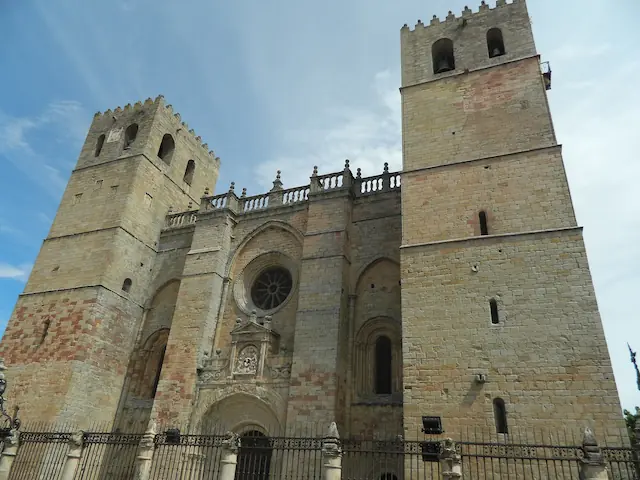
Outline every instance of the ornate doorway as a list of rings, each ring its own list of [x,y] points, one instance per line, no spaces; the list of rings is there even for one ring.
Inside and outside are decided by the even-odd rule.
[[[237,480],[267,480],[269,477],[270,466],[272,453],[269,438],[260,432],[255,430],[244,433],[241,437],[241,444],[238,455],[235,478]]]

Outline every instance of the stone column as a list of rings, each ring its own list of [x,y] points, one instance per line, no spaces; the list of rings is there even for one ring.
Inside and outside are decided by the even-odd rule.
[[[9,436],[4,439],[4,449],[0,458],[0,480],[8,480],[11,468],[17,454],[19,443],[19,431],[16,429],[11,429],[9,435]]]
[[[151,421],[149,427],[142,438],[137,452],[134,480],[146,480],[149,478],[153,456],[155,444],[154,442],[156,433],[156,427],[155,422]]]
[[[322,470],[323,474],[322,476],[323,480],[341,480],[342,460],[342,451],[341,451],[339,434],[336,423],[332,422],[329,427],[328,433],[323,440],[323,448],[322,453],[323,465]]]
[[[581,461],[580,480],[608,480],[608,470],[601,451],[595,438],[594,434],[591,429],[587,427],[584,431],[583,447],[584,457]]]
[[[234,433],[228,431],[225,439],[222,443],[222,447],[221,466],[219,476],[219,480],[234,480],[237,463],[237,457],[240,445],[240,437]]]
[[[443,480],[457,479],[462,478],[462,468],[461,457],[457,452],[455,443],[452,439],[448,438],[443,440],[442,445],[442,449],[440,453],[440,461],[442,476]]]
[[[67,455],[64,465],[61,480],[73,480],[82,455],[83,443],[83,432],[79,431],[71,435],[68,444],[69,449]]]

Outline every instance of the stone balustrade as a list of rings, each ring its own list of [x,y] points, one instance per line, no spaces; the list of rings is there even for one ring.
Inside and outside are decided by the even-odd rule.
[[[357,175],[353,176],[347,162],[343,171],[318,176],[317,166],[314,170],[310,184],[283,190],[279,171],[273,189],[269,192],[248,197],[244,188],[240,197],[235,194],[235,186],[233,182],[228,192],[213,196],[209,194],[208,188],[201,200],[200,212],[229,209],[238,214],[249,214],[279,207],[297,205],[308,201],[310,194],[315,195],[342,190],[350,190],[355,198],[398,190],[401,186],[401,172],[388,172],[388,163],[384,164],[383,174],[361,178],[361,170],[357,168]],[[197,211],[190,210],[185,212],[175,213],[169,213],[166,218],[164,230],[174,229],[184,227],[195,223],[197,218]]]

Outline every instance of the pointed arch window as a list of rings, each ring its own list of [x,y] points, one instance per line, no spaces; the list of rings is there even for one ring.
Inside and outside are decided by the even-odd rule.
[[[183,181],[189,185],[193,184],[192,183],[195,172],[195,161],[191,159],[191,160],[188,161],[185,171],[183,179]]]
[[[124,147],[125,150],[130,148],[131,146],[135,141],[137,136],[138,130],[138,125],[134,123],[130,125],[129,125],[126,130],[125,132]]]
[[[175,147],[175,143],[173,137],[169,134],[165,134],[162,140],[158,151],[157,156],[167,164],[170,164]]]
[[[105,134],[101,134],[98,138],[95,149],[94,156],[97,157],[99,156],[104,145],[105,139],[106,138]]]

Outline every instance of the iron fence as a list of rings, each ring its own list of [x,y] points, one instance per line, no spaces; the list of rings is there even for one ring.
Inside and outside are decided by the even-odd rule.
[[[463,434],[456,437],[455,451],[459,457],[464,478],[473,479],[573,480],[579,478],[586,451],[581,441],[540,436],[536,439],[507,435],[485,439]],[[338,442],[341,450],[342,480],[426,480],[443,478],[441,435],[419,441],[410,441],[397,437],[388,440],[343,438]],[[257,480],[278,479],[297,480],[322,478],[324,438],[317,431],[310,435],[302,433],[268,437],[259,432],[251,431],[241,436],[235,475],[236,480]],[[224,435],[193,435],[170,429],[153,436],[153,454],[150,461],[149,478],[153,480],[185,478],[212,480],[219,478],[228,437]],[[100,432],[84,432],[82,450],[74,479],[127,480],[135,478],[136,460],[144,435],[140,433]],[[72,428],[61,431],[29,431],[20,433],[20,445],[9,476],[11,480],[59,480],[72,442]],[[622,438],[616,445],[609,443],[600,447],[599,454],[606,463],[610,480],[640,480],[640,464],[635,450]]]

